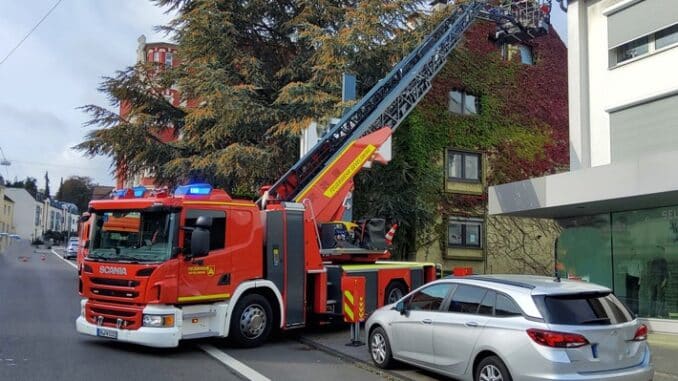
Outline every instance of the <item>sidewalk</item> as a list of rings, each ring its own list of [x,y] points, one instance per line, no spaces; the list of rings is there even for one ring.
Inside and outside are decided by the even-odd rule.
[[[346,327],[306,329],[299,340],[318,349],[334,354],[346,360],[355,362],[366,368],[371,368],[374,372],[395,380],[419,381],[444,380],[452,380],[447,378],[406,365],[401,365],[392,370],[386,371],[377,368],[373,365],[366,345],[357,347],[345,345],[351,340],[349,331]],[[652,351],[656,371],[654,381],[678,381],[678,335],[651,333],[648,338]],[[367,341],[363,330],[362,335],[363,342]]]

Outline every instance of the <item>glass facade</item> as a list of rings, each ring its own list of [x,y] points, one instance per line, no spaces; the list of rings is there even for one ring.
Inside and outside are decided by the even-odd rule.
[[[590,281],[611,287],[617,296],[628,305],[630,309],[641,317],[671,319],[678,319],[678,206],[603,214],[559,220],[563,230],[558,241],[558,261],[564,276]]]

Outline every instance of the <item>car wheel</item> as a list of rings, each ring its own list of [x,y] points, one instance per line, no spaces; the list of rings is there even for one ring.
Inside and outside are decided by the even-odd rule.
[[[387,288],[384,297],[384,305],[392,304],[396,302],[404,296],[407,292],[407,286],[401,281],[392,281]]]
[[[234,310],[232,315],[229,336],[231,336],[235,343],[242,347],[255,347],[264,343],[268,338],[272,329],[272,310],[267,299],[259,294],[251,294],[245,296],[239,301]]]
[[[377,327],[370,332],[368,345],[371,357],[376,366],[385,369],[391,367],[394,361],[393,359],[389,340],[387,335],[383,328]]]
[[[496,356],[490,356],[483,359],[477,366],[474,381],[511,381],[512,379],[508,370],[503,362]]]

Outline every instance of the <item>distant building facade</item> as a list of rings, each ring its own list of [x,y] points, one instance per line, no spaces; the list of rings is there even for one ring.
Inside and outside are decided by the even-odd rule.
[[[10,198],[14,204],[14,212],[12,221],[15,232],[23,239],[31,240],[42,239],[43,235],[48,231],[61,232],[76,232],[79,215],[77,207],[71,203],[62,202],[48,198],[45,198],[41,201],[36,200],[29,192],[22,188],[5,188],[6,197]]]
[[[2,185],[0,185],[0,254],[10,245],[12,238],[9,236],[16,233],[14,223],[13,221],[15,212],[15,204],[11,198],[7,196],[5,192],[6,188]]]
[[[137,63],[156,63],[161,68],[175,67],[179,65],[179,58],[177,52],[177,45],[165,42],[147,42],[146,37],[143,35],[138,38],[137,59]],[[153,174],[147,171],[135,174],[127,179],[124,175],[121,167],[116,172],[116,188],[133,187],[139,185],[150,187],[155,186]],[[179,89],[174,85],[162,91],[164,96],[174,107],[195,107],[195,102],[191,100],[188,101],[182,100]],[[175,140],[175,135],[171,129],[158,132],[157,136],[164,142]],[[120,104],[120,114],[124,119],[130,114],[130,104],[123,100]]]

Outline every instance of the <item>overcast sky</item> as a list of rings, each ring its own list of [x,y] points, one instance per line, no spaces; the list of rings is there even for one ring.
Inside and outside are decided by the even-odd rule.
[[[63,0],[56,9],[0,67],[0,147],[12,165],[0,167],[0,174],[9,180],[22,179],[28,176],[37,178],[39,187],[43,189],[45,171],[49,172],[51,192],[56,193],[60,179],[74,175],[89,176],[102,185],[114,185],[107,158],[84,159],[80,152],[72,150],[72,146],[82,141],[87,131],[82,125],[88,118],[78,107],[90,103],[106,105],[108,100],[96,91],[102,77],[133,64],[136,58],[137,37],[145,33],[149,42],[165,39],[163,35],[154,32],[153,27],[167,22],[170,18],[163,10],[144,0]],[[0,61],[58,0],[0,0]],[[556,8],[553,23],[559,31],[564,31],[565,23],[561,12]]]

